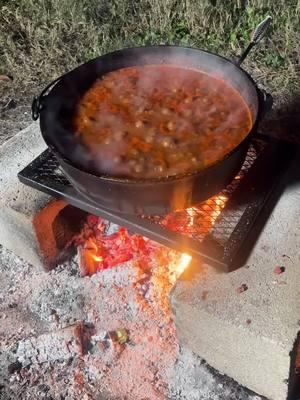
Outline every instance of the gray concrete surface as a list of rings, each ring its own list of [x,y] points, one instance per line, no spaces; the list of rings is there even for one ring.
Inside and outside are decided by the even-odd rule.
[[[26,261],[35,265],[41,265],[40,259],[38,253],[38,248],[32,225],[32,218],[36,211],[37,211],[48,202],[49,197],[31,188],[27,187],[19,182],[17,176],[18,172],[29,163],[46,148],[45,144],[40,133],[38,124],[34,123],[14,136],[0,147],[0,244],[11,250],[17,255],[25,259]]]
[[[227,274],[221,274],[206,265],[195,267],[178,282],[171,295],[171,300],[178,337],[182,343],[207,361],[212,367],[234,379],[241,384],[262,395],[274,400],[286,400],[290,367],[290,356],[299,330],[300,308],[300,180],[300,175],[298,181],[288,186],[274,209],[245,266],[238,270]],[[273,269],[278,265],[286,267],[284,274],[276,275]],[[243,283],[249,288],[241,294],[236,291]],[[297,160],[291,169],[299,169]]]

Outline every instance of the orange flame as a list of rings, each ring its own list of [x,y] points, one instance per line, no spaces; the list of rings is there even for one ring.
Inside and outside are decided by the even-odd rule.
[[[176,272],[178,276],[181,275],[191,262],[192,258],[191,256],[185,253],[182,253],[182,254],[176,268]]]
[[[211,215],[211,221],[212,225],[214,224],[217,218],[218,217],[225,206],[226,203],[228,199],[225,195],[214,196],[214,201],[216,205]]]
[[[91,254],[91,258],[92,257],[94,261],[98,262],[102,262],[103,261],[103,257],[95,255],[96,254]]]
[[[97,252],[98,248],[96,244],[92,238],[88,238],[85,243],[84,247],[85,249]]]
[[[195,211],[193,207],[189,208],[186,210],[190,218],[189,219],[188,226],[191,227],[193,226],[194,221],[194,217]]]
[[[189,208],[185,211],[188,216],[188,218],[186,222],[187,226],[187,232],[194,234],[198,236],[204,235],[208,233],[214,225],[218,217],[221,213],[225,206],[228,199],[227,195],[221,194],[208,199],[206,202],[200,204],[200,205]]]
[[[185,253],[182,253],[179,258],[179,260],[177,260],[173,263],[171,264],[169,268],[170,274],[170,280],[172,284],[176,284],[175,283],[178,278],[186,269],[190,263],[192,259],[193,258],[189,255]]]

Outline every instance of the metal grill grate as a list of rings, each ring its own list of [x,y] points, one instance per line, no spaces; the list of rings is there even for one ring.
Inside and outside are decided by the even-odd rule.
[[[263,209],[267,210],[266,203],[270,196],[274,191],[275,186],[291,155],[291,150],[289,145],[259,135],[251,143],[245,161],[239,174],[222,192],[206,201],[184,211],[169,214],[165,216],[140,216],[119,214],[106,210],[82,197],[72,186],[60,169],[58,162],[53,154],[48,149],[22,171],[19,174],[19,179],[26,184],[57,197],[63,198],[69,203],[88,212],[101,216],[151,238],[165,245],[179,249],[199,257],[221,268],[228,270],[239,266],[238,255],[246,256],[245,243],[250,243],[249,235],[254,224],[259,228],[258,217]]]
[[[202,241],[205,236],[210,233],[215,225],[214,235],[220,239],[228,238],[228,234],[232,233],[232,227],[234,227],[240,218],[240,213],[236,213],[230,217],[223,220],[223,215],[222,210],[225,209],[227,201],[228,201],[254,163],[258,156],[266,144],[258,141],[254,144],[250,145],[245,161],[239,173],[231,183],[222,192],[206,201],[184,211],[171,213],[166,216],[144,216],[142,217],[159,224],[166,229],[184,234],[198,241]]]
[[[48,183],[50,187],[57,184],[60,185],[69,186],[71,185],[67,178],[64,175],[55,156],[47,150],[36,159],[30,164],[28,166],[32,172],[32,179],[46,184]]]

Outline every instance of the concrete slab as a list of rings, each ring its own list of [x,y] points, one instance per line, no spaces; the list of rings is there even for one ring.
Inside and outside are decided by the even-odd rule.
[[[287,399],[290,374],[291,355],[300,327],[300,250],[300,173],[293,183],[287,187],[272,213],[249,258],[246,266],[228,274],[221,274],[206,265],[196,265],[179,280],[171,295],[171,300],[178,337],[182,343],[207,361],[212,367],[234,379],[239,383],[268,398],[275,400],[283,400]],[[275,266],[285,266],[285,271],[279,275],[274,273]],[[240,293],[238,289],[244,283],[248,289]],[[299,171],[299,160],[291,167]]]
[[[30,263],[36,265],[42,265],[38,253],[38,246],[32,224],[32,218],[36,212],[42,208],[49,200],[49,196],[37,191],[22,184],[18,180],[17,173],[45,149],[46,145],[43,140],[37,123],[34,123],[27,128],[21,131],[0,147],[0,240],[0,244],[13,251],[17,255],[23,258]]]

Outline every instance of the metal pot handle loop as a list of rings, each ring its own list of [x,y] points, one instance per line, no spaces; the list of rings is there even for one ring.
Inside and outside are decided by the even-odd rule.
[[[271,110],[273,103],[273,99],[272,95],[265,90],[264,89],[260,89],[259,92],[259,97],[261,105],[261,113],[260,118],[264,117],[265,114]]]
[[[43,108],[44,104],[44,100],[47,96],[50,90],[63,76],[59,76],[61,77],[57,78],[49,84],[43,89],[39,96],[35,96],[32,102],[31,110],[32,112],[32,118],[35,122],[39,117],[40,113]]]

